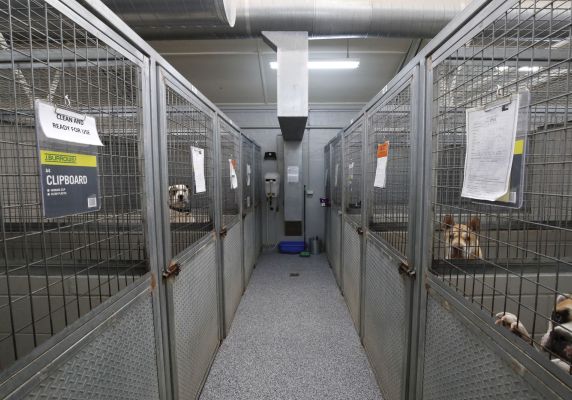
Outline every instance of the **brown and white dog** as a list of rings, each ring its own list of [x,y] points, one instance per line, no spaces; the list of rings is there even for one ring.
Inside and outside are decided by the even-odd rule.
[[[445,215],[443,222],[444,241],[446,244],[446,250],[445,259],[477,259],[482,258],[482,251],[479,244],[478,232],[480,228],[480,222],[479,218],[475,217],[470,220],[468,224],[455,224],[454,218],[450,215]]]
[[[174,210],[179,211],[190,211],[190,189],[188,185],[184,184],[178,184],[169,186],[169,207]]]
[[[572,361],[572,297],[569,295],[558,295],[556,305],[548,325],[548,329],[541,339],[540,348],[535,346],[537,349],[546,351],[558,357],[553,359],[552,362],[568,372],[570,372]],[[504,326],[512,332],[529,343],[534,344],[530,335],[524,326],[515,315],[507,312],[496,313],[496,324]]]

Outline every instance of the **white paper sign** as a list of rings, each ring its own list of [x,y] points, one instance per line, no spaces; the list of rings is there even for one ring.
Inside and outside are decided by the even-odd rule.
[[[195,193],[201,193],[206,191],[206,185],[204,167],[204,149],[199,148],[191,146],[192,156],[192,160],[194,173],[195,183]]]
[[[238,187],[238,179],[236,174],[235,165],[235,160],[231,159],[229,159],[230,177],[230,183],[231,189],[237,189]]]
[[[334,186],[337,187],[338,185],[339,166],[339,164],[336,164],[335,167],[335,171]]]
[[[43,133],[47,138],[86,145],[103,146],[97,131],[95,118],[93,117],[58,108],[50,103],[38,99],[35,101],[36,113],[36,121]]]
[[[353,180],[353,172],[354,164],[353,162],[348,165],[349,172],[348,170],[349,173],[348,180]]]
[[[246,165],[247,179],[247,186],[250,186],[251,172],[251,168],[249,164]]]
[[[461,196],[463,197],[489,201],[495,201],[506,194],[509,190],[510,176],[514,152],[519,104],[518,96],[515,96],[509,104],[500,105],[496,107],[472,109],[467,110],[466,115],[467,137],[466,144],[466,153],[463,186]]]
[[[287,169],[287,179],[288,183],[298,183],[299,181],[299,167],[297,166],[288,166]]]
[[[389,146],[389,142],[386,141],[385,143],[377,145],[377,163],[374,182],[374,187],[382,188],[386,188],[386,176],[388,157]]]

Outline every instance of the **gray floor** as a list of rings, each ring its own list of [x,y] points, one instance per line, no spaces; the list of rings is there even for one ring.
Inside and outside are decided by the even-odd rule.
[[[382,399],[381,395],[343,299],[337,287],[325,256],[315,256],[303,258],[293,255],[265,254],[260,257],[249,286],[238,309],[230,334],[221,346],[201,396],[201,400],[314,399]],[[290,277],[291,272],[299,273],[299,277]]]

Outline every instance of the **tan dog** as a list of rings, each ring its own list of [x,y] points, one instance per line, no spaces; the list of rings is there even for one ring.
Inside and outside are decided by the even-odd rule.
[[[477,259],[482,258],[482,251],[479,244],[478,232],[480,228],[480,219],[475,217],[471,219],[467,225],[461,224],[456,224],[452,216],[450,215],[446,215],[443,221],[444,241],[446,244],[446,250],[445,259]]]

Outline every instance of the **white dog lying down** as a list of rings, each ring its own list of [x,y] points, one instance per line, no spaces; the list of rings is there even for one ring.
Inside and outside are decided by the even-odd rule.
[[[548,329],[541,339],[540,350],[547,351],[559,357],[552,360],[556,365],[568,372],[571,372],[572,356],[572,298],[568,295],[559,295],[557,298],[557,303],[548,325]],[[533,344],[533,340],[524,326],[515,315],[507,312],[496,313],[496,324],[504,326],[512,332],[529,343]]]

